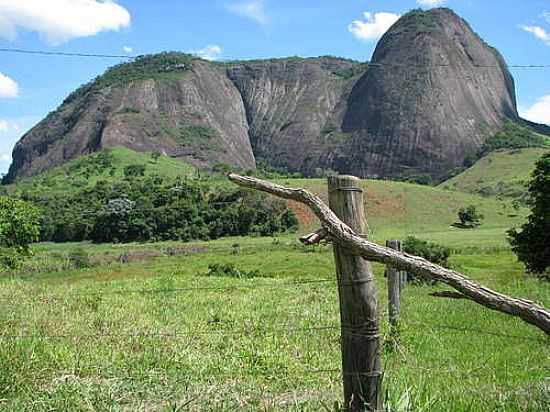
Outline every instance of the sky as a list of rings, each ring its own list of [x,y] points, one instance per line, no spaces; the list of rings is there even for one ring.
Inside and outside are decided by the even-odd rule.
[[[550,0],[200,0],[0,0],[0,50],[0,86],[0,174],[6,172],[11,162],[11,152],[16,141],[35,124],[56,108],[71,91],[101,74],[108,67],[128,60],[124,57],[172,50],[193,53],[210,60],[225,60],[275,57],[331,55],[365,61],[370,59],[379,38],[401,15],[414,8],[450,7],[469,22],[472,27],[485,41],[499,50],[509,65],[550,65]],[[530,120],[550,124],[550,67],[544,68],[512,68],[520,113]],[[76,57],[13,53],[4,49],[18,49],[54,52],[115,55],[120,57]]]

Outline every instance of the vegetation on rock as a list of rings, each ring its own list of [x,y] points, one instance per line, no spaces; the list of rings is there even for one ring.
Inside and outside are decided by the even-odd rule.
[[[478,154],[479,157],[483,156],[493,151],[500,149],[514,149],[529,148],[544,147],[550,144],[548,137],[541,135],[524,126],[518,124],[509,120],[504,123],[502,130],[487,139]]]

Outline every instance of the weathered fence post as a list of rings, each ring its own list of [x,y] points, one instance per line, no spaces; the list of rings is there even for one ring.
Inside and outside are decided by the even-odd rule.
[[[403,273],[395,268],[387,266],[386,274],[387,272],[388,295],[388,304],[389,322],[392,327],[397,327],[398,325],[400,310],[400,303]],[[401,242],[394,240],[388,240],[386,243],[386,247],[396,250],[401,251]]]
[[[382,373],[380,363],[379,330],[378,308],[374,278],[370,263],[335,242],[334,253],[340,300],[342,364],[345,407],[347,411],[381,411],[381,393]],[[366,227],[363,203],[363,192],[358,178],[351,176],[336,176],[328,178],[329,206],[339,218],[358,234],[364,234]]]

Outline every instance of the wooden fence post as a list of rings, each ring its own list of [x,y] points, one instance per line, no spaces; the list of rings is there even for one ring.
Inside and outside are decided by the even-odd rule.
[[[382,409],[381,400],[381,392],[382,374],[380,362],[379,329],[378,308],[374,278],[370,263],[334,241],[334,254],[339,291],[341,323],[341,342],[345,411],[377,411]],[[360,187],[360,180],[352,176],[335,176],[328,178],[329,206],[339,218],[358,234],[365,234],[366,225],[363,202],[363,191]]]
[[[392,327],[397,327],[398,325],[400,310],[400,300],[401,294],[403,273],[395,268],[387,266],[386,274],[387,272],[388,296],[388,304],[389,322]],[[396,250],[401,251],[401,242],[394,240],[388,240],[386,243],[386,247]]]

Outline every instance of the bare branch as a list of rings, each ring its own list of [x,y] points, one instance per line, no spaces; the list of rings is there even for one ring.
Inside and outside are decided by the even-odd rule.
[[[300,242],[306,245],[312,245],[320,243],[322,241],[327,239],[328,235],[328,230],[325,228],[320,228],[314,232],[303,236],[299,238]]]
[[[540,329],[550,336],[550,311],[544,307],[532,302],[515,298],[499,293],[477,283],[458,272],[444,268],[421,258],[381,246],[362,238],[356,234],[336,216],[320,198],[304,189],[298,188],[289,188],[251,177],[230,174],[228,179],[241,186],[266,192],[282,198],[298,201],[310,207],[330,234],[332,240],[347,248],[353,253],[360,255],[369,260],[379,262],[417,275],[426,278],[437,280],[450,286],[470,299],[490,309],[516,316]]]

